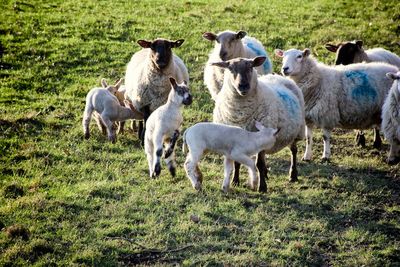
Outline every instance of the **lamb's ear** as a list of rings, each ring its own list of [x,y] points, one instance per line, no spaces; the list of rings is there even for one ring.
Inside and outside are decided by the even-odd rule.
[[[275,51],[274,51],[276,56],[282,58],[284,57],[284,51],[280,49],[275,49]]]
[[[236,34],[237,39],[241,39],[245,37],[247,34],[247,32],[243,31],[238,31]]]
[[[261,131],[265,128],[262,123],[258,122],[260,121],[255,121],[255,127],[260,131]]]
[[[303,50],[303,57],[308,57],[311,53],[310,49],[308,48],[307,48]]]
[[[143,48],[150,48],[152,43],[152,42],[144,40],[138,40],[137,43]]]
[[[209,32],[205,32],[204,34],[203,32],[203,36],[202,34],[203,38],[204,38],[210,41],[215,41],[217,37],[217,35],[213,33]]]
[[[218,62],[210,63],[210,65],[219,67],[224,68],[228,68],[230,63],[226,61],[221,61],[223,62]]]
[[[121,85],[122,85],[123,79],[122,78],[118,80],[117,81],[115,85],[116,89],[118,90]]]
[[[386,73],[386,76],[391,79],[396,80],[396,79],[400,79],[400,75],[397,75],[396,73],[388,72],[390,73]]]
[[[103,88],[107,88],[108,86],[108,85],[105,78],[102,78],[101,80],[101,84]]]
[[[355,43],[359,48],[362,48],[363,44],[363,41],[361,40],[356,40]]]
[[[180,39],[174,42],[172,42],[170,43],[172,48],[177,48],[181,46],[183,44],[184,40],[185,39]]]
[[[325,43],[325,48],[329,51],[335,53],[336,53],[339,47],[335,45],[327,43],[326,45]]]
[[[169,78],[171,84],[173,88],[176,88],[177,84],[175,79],[172,77]]]
[[[266,58],[265,56],[260,56],[253,59],[253,67],[257,67],[260,66],[265,62]]]
[[[276,136],[278,136],[276,135],[280,132],[281,128],[277,128],[279,129],[274,129],[274,131],[273,135]]]

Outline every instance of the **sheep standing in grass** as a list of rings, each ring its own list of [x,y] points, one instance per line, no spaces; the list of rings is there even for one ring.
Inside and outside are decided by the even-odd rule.
[[[155,177],[159,175],[161,171],[161,166],[160,159],[163,153],[163,145],[166,145],[165,157],[165,161],[172,176],[175,176],[175,159],[174,148],[179,135],[179,129],[182,123],[183,119],[181,112],[182,105],[190,105],[192,101],[192,97],[186,84],[185,83],[177,84],[174,78],[170,77],[170,85],[172,89],[169,94],[167,102],[152,113],[149,117],[146,124],[146,131],[144,141],[145,152],[147,157],[150,177]]]
[[[178,83],[184,82],[189,83],[189,77],[187,69],[182,60],[172,52],[172,48],[176,48],[181,46],[184,40],[171,41],[163,39],[157,39],[153,41],[138,40],[138,43],[143,49],[134,54],[128,64],[125,77],[126,93],[126,98],[131,100],[134,107],[139,111],[143,113],[145,123],[151,113],[166,102],[171,89],[169,77],[175,78]],[[139,135],[143,143],[144,132],[143,125],[140,121],[139,126]]]
[[[248,34],[243,31],[235,32],[227,30],[216,34],[209,32],[203,34],[204,38],[210,41],[215,41],[215,46],[210,55],[204,71],[204,81],[210,93],[213,100],[215,101],[217,95],[221,90],[224,79],[224,69],[213,66],[209,63],[220,61],[224,61],[239,57],[248,58],[253,58],[259,56],[265,56],[266,58],[264,63],[256,68],[259,75],[271,73],[272,71],[272,64],[262,44],[257,39],[246,36]]]
[[[114,86],[108,86],[104,79],[102,79],[103,88],[94,88],[89,91],[86,98],[86,104],[82,122],[84,134],[86,139],[90,138],[89,125],[93,112],[97,123],[102,132],[107,131],[108,139],[114,143],[116,140],[116,136],[113,127],[113,123],[119,121],[124,121],[130,119],[143,119],[143,114],[133,109],[121,106],[115,94],[121,84],[121,80]]]
[[[400,162],[400,71],[396,73],[386,73],[387,77],[394,80],[393,84],[386,99],[382,109],[382,130],[386,139],[390,144],[390,150],[389,155],[387,161],[388,164],[395,164]]]
[[[184,166],[187,175],[191,181],[193,187],[197,190],[201,190],[202,175],[198,163],[205,151],[213,151],[224,155],[224,178],[222,188],[223,192],[228,192],[230,183],[230,178],[234,161],[239,162],[248,167],[250,176],[249,185],[252,189],[256,189],[258,185],[258,177],[255,162],[251,157],[256,155],[262,150],[270,150],[274,144],[278,130],[270,128],[265,128],[261,123],[256,121],[255,126],[259,132],[249,132],[239,127],[213,123],[199,123],[187,129],[183,136],[183,149],[187,143],[189,150]]]
[[[225,69],[224,81],[221,92],[218,95],[213,114],[214,122],[237,126],[253,132],[255,128],[254,120],[260,121],[265,127],[280,129],[279,133],[276,136],[276,141],[270,149],[263,150],[258,154],[257,165],[260,175],[259,191],[264,192],[268,189],[265,181],[267,177],[267,169],[265,163],[265,153],[272,154],[289,145],[292,152],[290,172],[290,181],[297,181],[297,163],[296,161],[297,147],[296,142],[304,137],[304,128],[305,124],[304,115],[304,100],[301,92],[294,82],[289,79],[276,75],[269,74],[258,78],[257,73],[253,68],[263,64],[265,57],[258,57],[251,59],[239,58],[221,62],[212,63],[212,65]],[[238,183],[238,163],[235,167],[234,185]]]
[[[346,66],[330,66],[317,62],[310,54],[310,50],[306,49],[303,51],[292,49],[285,51],[277,49],[276,56],[283,57],[282,74],[291,78],[303,91],[306,108],[306,121],[307,125],[306,132],[306,149],[303,160],[311,160],[312,156],[312,128],[315,126],[323,130],[324,149],[322,159],[327,160],[331,157],[330,142],[331,131],[333,128],[356,129],[367,129],[381,124],[381,112],[383,103],[391,85],[391,80],[384,75],[388,72],[393,72],[397,71],[397,67],[383,63],[368,63],[353,64]]]

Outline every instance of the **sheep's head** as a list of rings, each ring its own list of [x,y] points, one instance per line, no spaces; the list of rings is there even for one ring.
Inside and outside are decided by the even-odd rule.
[[[103,78],[102,77],[101,82],[102,87],[106,89],[111,93],[115,95],[122,84],[123,80],[124,79],[121,79],[117,80],[115,85],[108,85],[105,78]]]
[[[273,147],[276,141],[277,134],[279,133],[280,129],[278,129],[266,127],[260,122],[259,121],[255,121],[255,126],[256,128],[259,132],[264,144],[264,149],[268,149],[267,150]]]
[[[178,85],[176,81],[173,77],[169,77],[172,88],[173,94],[175,99],[174,100],[175,102],[184,104],[185,105],[190,105],[192,102],[192,96],[190,93],[190,91],[185,81],[183,83],[179,84]]]
[[[400,71],[396,72],[398,73],[393,73],[391,72],[386,74],[387,77],[394,80],[395,81],[394,83],[399,94],[400,96]]]
[[[232,59],[238,57],[238,50],[243,49],[243,45],[241,39],[248,34],[244,31],[240,31],[236,32],[230,31],[224,31],[216,34],[209,32],[205,32],[202,37],[210,41],[216,41],[215,47],[219,52],[220,59],[224,61]]]
[[[254,67],[262,65],[267,58],[262,56],[261,57],[257,57],[253,59],[240,58],[236,58],[231,60],[219,62],[211,63],[211,65],[220,67],[226,69],[225,75],[228,75],[231,84],[232,84],[236,91],[240,96],[244,96],[248,94],[251,88],[253,77],[257,77],[254,71]]]
[[[302,51],[296,49],[292,49],[285,51],[278,49],[275,50],[275,55],[279,57],[283,58],[281,73],[285,76],[296,76],[301,71],[303,62],[310,54],[310,49],[307,48]]]
[[[151,50],[151,59],[157,68],[161,70],[166,68],[170,63],[172,59],[172,48],[176,48],[181,46],[185,40],[181,39],[176,41],[171,41],[164,39],[159,38],[153,41],[139,40],[138,43],[141,47],[146,48],[150,48]]]
[[[326,44],[325,47],[328,51],[336,53],[336,57],[335,62],[336,65],[341,65],[339,64],[348,65],[354,63],[355,63],[355,57],[364,50],[363,49],[362,47],[363,43],[361,40],[357,40],[359,41],[345,42],[341,43],[337,45],[330,44]]]

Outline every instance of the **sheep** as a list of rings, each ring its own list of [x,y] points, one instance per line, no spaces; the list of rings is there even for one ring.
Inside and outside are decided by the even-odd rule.
[[[93,114],[99,128],[103,133],[107,132],[109,140],[114,144],[116,140],[116,136],[113,127],[113,123],[117,121],[123,121],[129,119],[143,119],[143,114],[134,109],[121,106],[115,94],[120,86],[122,81],[120,79],[115,86],[108,86],[104,78],[101,82],[103,87],[94,88],[89,91],[86,98],[86,103],[82,122],[85,139],[89,139],[90,137],[89,125],[92,114]],[[129,105],[129,102],[124,104]]]
[[[223,86],[216,100],[215,107],[213,113],[213,121],[216,122],[241,127],[249,131],[254,131],[255,127],[254,120],[260,121],[266,127],[281,129],[276,137],[276,141],[272,148],[261,151],[258,155],[257,164],[260,174],[260,181],[258,189],[260,192],[264,192],[268,189],[265,180],[267,177],[267,169],[265,165],[265,153],[272,154],[282,149],[287,146],[290,146],[291,154],[290,181],[296,181],[298,177],[296,156],[297,152],[297,141],[304,137],[305,118],[304,107],[304,101],[300,90],[293,81],[278,75],[270,74],[258,78],[257,73],[253,68],[263,64],[267,57],[257,57],[253,59],[239,58],[226,61],[212,63],[212,65],[226,69]],[[233,184],[238,184],[238,165],[236,162]]]
[[[253,58],[257,56],[264,56],[267,58],[263,64],[256,68],[259,75],[272,73],[272,64],[262,44],[257,39],[246,36],[248,34],[244,31],[235,32],[227,30],[217,34],[209,32],[205,32],[202,37],[210,41],[215,41],[215,46],[210,55],[204,71],[204,81],[210,93],[213,100],[215,101],[217,95],[221,90],[224,78],[224,69],[213,66],[210,63],[223,60],[224,61],[239,57],[249,58]]]
[[[338,45],[328,44],[325,45],[326,49],[329,51],[336,53],[336,57],[335,64],[338,65],[342,64],[346,65],[354,63],[369,62],[385,62],[396,66],[400,69],[400,57],[393,53],[389,51],[382,48],[376,48],[365,50],[363,48],[363,42],[360,40],[356,41],[339,43]],[[374,142],[373,147],[379,149],[382,143],[380,137],[378,128],[374,128]],[[356,141],[359,146],[365,147],[365,138],[362,131],[357,133]]]
[[[190,105],[192,102],[192,97],[186,83],[177,84],[174,78],[170,76],[170,85],[172,89],[169,94],[167,102],[155,110],[149,117],[146,123],[146,129],[144,143],[145,152],[147,157],[150,177],[154,177],[159,176],[161,169],[160,159],[163,153],[163,145],[166,145],[165,161],[172,176],[175,176],[175,155],[174,150],[176,142],[179,136],[179,129],[182,123],[183,119],[180,108],[184,105]]]
[[[285,51],[278,49],[275,52],[277,56],[283,58],[283,62],[281,70],[282,74],[291,78],[301,89],[304,95],[306,110],[306,148],[303,160],[308,161],[312,159],[312,128],[315,126],[323,129],[323,136],[324,148],[322,158],[325,161],[331,157],[330,143],[331,131],[333,128],[356,129],[365,129],[380,125],[381,121],[381,112],[384,99],[391,85],[390,80],[385,77],[385,73],[397,71],[397,67],[384,63],[365,63],[353,64],[345,66],[330,66],[320,63],[310,55],[310,49],[304,49],[303,51],[292,49]]]
[[[250,174],[249,187],[255,190],[258,184],[258,179],[255,162],[251,157],[257,155],[260,151],[272,149],[279,129],[268,128],[264,127],[260,122],[256,121],[255,126],[259,132],[250,132],[236,126],[230,126],[222,124],[205,122],[196,124],[187,129],[183,135],[183,151],[186,144],[189,149],[184,166],[187,175],[191,182],[193,187],[197,190],[201,190],[202,175],[200,170],[198,164],[202,156],[205,151],[212,151],[224,155],[224,178],[222,186],[222,190],[227,193],[229,189],[230,179],[234,161],[239,162],[247,166]]]
[[[126,93],[126,98],[130,100],[135,108],[139,111],[143,113],[144,120],[144,124],[151,113],[166,102],[171,88],[169,81],[169,77],[175,78],[178,83],[186,82],[189,85],[189,75],[186,67],[182,60],[172,52],[172,48],[176,48],[181,46],[184,40],[171,41],[159,38],[153,41],[139,40],[138,43],[143,49],[135,53],[128,64],[125,77]],[[143,144],[144,131],[143,124],[139,121],[139,135]]]
[[[382,125],[381,127],[384,134],[385,138],[390,144],[390,149],[389,154],[387,159],[387,163],[392,165],[400,162],[400,71],[396,73],[391,72],[386,74],[388,78],[392,79],[394,80],[393,84],[385,101],[382,110]]]

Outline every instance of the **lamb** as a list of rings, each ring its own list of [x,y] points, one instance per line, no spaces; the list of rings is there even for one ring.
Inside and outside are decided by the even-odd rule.
[[[123,121],[129,119],[143,119],[143,114],[134,109],[121,106],[115,94],[121,84],[122,80],[119,80],[115,86],[108,86],[104,78],[102,81],[103,88],[92,88],[87,95],[85,108],[82,122],[85,139],[90,138],[89,125],[92,114],[93,114],[100,129],[103,132],[107,131],[108,139],[115,144],[116,138],[113,127],[113,123],[117,121]],[[124,104],[129,105],[129,102]]]
[[[204,81],[210,93],[213,100],[215,101],[217,95],[221,90],[224,78],[224,69],[213,66],[210,63],[223,60],[224,61],[239,57],[249,58],[253,58],[257,56],[264,56],[267,58],[263,64],[256,68],[259,75],[267,74],[272,72],[272,64],[262,44],[257,39],[246,36],[248,34],[244,31],[235,32],[227,30],[216,34],[209,32],[203,34],[204,38],[210,41],[215,41],[215,46],[210,55],[204,71]]]
[[[251,189],[256,189],[258,182],[258,177],[256,169],[255,162],[251,157],[256,155],[262,150],[270,150],[274,144],[277,134],[279,130],[270,128],[265,128],[260,122],[256,121],[254,126],[260,131],[256,132],[250,132],[236,126],[230,126],[222,124],[212,123],[199,123],[187,129],[183,136],[183,150],[186,144],[189,148],[184,167],[188,177],[191,181],[193,187],[197,190],[201,190],[202,175],[200,170],[198,164],[202,156],[205,151],[213,151],[224,155],[224,178],[222,186],[222,190],[227,193],[229,189],[230,179],[234,161],[239,162],[247,166],[250,174],[249,185]]]
[[[297,152],[297,141],[304,137],[305,118],[304,107],[304,101],[300,90],[293,81],[278,75],[269,74],[258,78],[257,73],[253,68],[263,64],[267,57],[257,57],[253,59],[239,58],[226,61],[212,63],[212,65],[226,69],[223,86],[221,91],[218,95],[213,113],[213,121],[216,122],[240,127],[250,131],[255,131],[255,125],[254,120],[260,121],[265,127],[280,129],[279,133],[276,136],[276,141],[270,149],[266,149],[258,153],[257,164],[260,174],[260,181],[258,189],[260,192],[264,192],[268,189],[265,180],[267,177],[267,169],[265,163],[265,153],[272,154],[282,149],[287,146],[290,146],[291,154],[290,181],[296,181],[298,176],[296,156]],[[236,164],[234,178],[232,182],[238,184],[238,164]]]
[[[167,102],[154,111],[149,117],[146,123],[147,130],[145,134],[144,143],[145,152],[147,157],[150,177],[154,177],[159,176],[161,169],[160,159],[163,153],[163,144],[166,145],[165,161],[172,176],[175,176],[175,155],[174,150],[176,142],[179,136],[179,129],[182,123],[183,119],[180,108],[184,105],[190,105],[192,101],[192,97],[190,93],[189,89],[185,83],[177,84],[174,78],[170,77],[170,82],[172,89],[169,94]]]
[[[276,49],[276,55],[283,58],[283,62],[281,70],[283,75],[290,77],[301,89],[304,95],[306,110],[306,148],[303,160],[309,161],[312,157],[312,128],[315,126],[323,129],[323,135],[324,149],[322,159],[328,161],[331,155],[330,142],[331,130],[336,127],[347,129],[365,129],[380,125],[381,121],[381,112],[384,99],[391,85],[391,81],[385,77],[385,73],[397,71],[397,67],[384,63],[365,63],[353,64],[345,66],[328,66],[319,62],[310,55],[310,49],[304,49],[304,51],[293,49],[285,51]]]
[[[171,89],[169,77],[175,78],[178,83],[184,82],[189,83],[189,77],[187,69],[182,60],[172,52],[172,48],[176,48],[181,46],[184,40],[171,41],[159,38],[152,41],[139,40],[138,43],[143,49],[134,54],[128,64],[125,77],[126,85],[126,98],[130,100],[137,111],[143,112],[144,124],[151,113],[166,102]],[[143,144],[143,139],[145,130],[141,121],[139,124],[139,134]]]
[[[387,159],[387,163],[392,165],[400,162],[400,71],[396,73],[391,72],[386,74],[388,78],[392,79],[394,80],[393,84],[385,101],[382,110],[382,130],[384,134],[385,138],[390,144],[390,148],[389,155]]]

